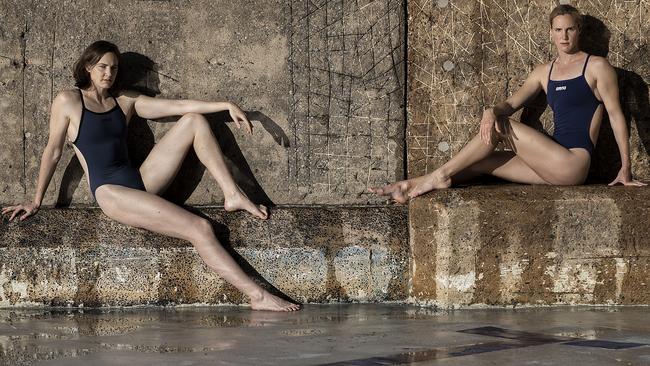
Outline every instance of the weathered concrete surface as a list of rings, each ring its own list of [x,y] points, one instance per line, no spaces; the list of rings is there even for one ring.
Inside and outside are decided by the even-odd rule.
[[[403,2],[394,0],[374,1],[309,1],[291,2],[291,39],[292,89],[292,133],[296,143],[290,169],[296,176],[295,183],[299,192],[309,200],[332,202],[330,197],[349,196],[365,199],[366,188],[376,183],[384,183],[402,177],[404,126],[403,120],[404,86],[403,78],[404,42]]]
[[[14,5],[4,2],[0,2],[0,11],[1,16],[0,27],[0,111],[4,119],[0,131],[0,140],[3,147],[0,151],[0,194],[4,197],[21,197],[24,193],[25,186],[24,181],[23,111],[23,78],[24,56],[23,48],[24,40],[24,24],[21,17],[22,3]],[[13,37],[6,37],[5,34],[13,34]]]
[[[633,304],[650,304],[650,230],[646,219],[650,214],[650,189],[612,188],[597,186],[559,188],[509,185],[452,189],[418,198],[410,204],[408,221],[405,207],[289,207],[275,209],[270,221],[262,222],[241,214],[228,214],[217,208],[201,208],[202,212],[212,219],[220,240],[236,250],[248,272],[266,280],[291,297],[304,302],[370,301],[409,301],[417,304],[450,307],[481,305]],[[117,224],[107,219],[96,209],[46,209],[24,223],[3,223],[0,227],[0,305],[116,305],[204,303],[241,303],[247,300],[207,269],[189,243]]]
[[[650,213],[650,189],[606,188],[596,186],[564,188],[514,185],[445,190],[416,199],[410,205],[409,214],[411,242],[411,278],[410,299],[415,302],[445,307],[483,304],[492,305],[605,304],[650,304],[650,227],[646,224]]]
[[[4,222],[0,226],[0,306],[30,305],[67,305],[82,306],[154,304],[214,303],[240,303],[247,300],[233,287],[224,282],[204,265],[190,243],[123,226],[108,219],[97,209],[46,209],[21,224]],[[263,281],[262,277],[284,293],[300,302],[373,301],[404,300],[407,292],[408,258],[407,217],[405,207],[330,208],[326,207],[308,208],[293,207],[273,210],[270,220],[262,222],[242,213],[228,213],[216,208],[202,208],[201,212],[212,220],[221,242],[234,249],[247,272]]]
[[[408,2],[409,25],[408,46],[408,119],[407,124],[408,176],[417,176],[431,171],[451,158],[477,133],[481,114],[484,109],[509,96],[518,88],[535,65],[547,62],[555,55],[555,48],[549,40],[548,14],[558,2],[546,0],[521,1],[511,0],[445,0],[435,1],[413,0]],[[582,33],[585,37],[584,49],[593,54],[606,56],[617,69],[621,93],[621,102],[630,127],[632,167],[635,173],[644,178],[650,178],[649,152],[650,148],[650,106],[647,83],[650,78],[650,66],[647,35],[650,31],[650,25],[647,21],[649,6],[645,1],[618,2],[608,1],[571,1],[584,13],[588,14],[587,27]],[[615,176],[620,166],[619,155],[609,123],[606,119],[600,134],[590,177],[593,181],[607,180]],[[514,116],[535,127],[551,133],[553,128],[551,110],[546,107],[545,96],[541,96],[541,100],[534,101],[525,111]]]
[[[122,71],[130,73],[131,87],[160,97],[236,101],[248,112],[254,121],[255,135],[248,136],[224,123],[225,113],[208,116],[239,184],[255,199],[279,204],[330,203],[342,204],[378,202],[366,192],[367,187],[403,177],[404,6],[402,1],[384,0],[371,2],[283,0],[247,1],[114,1],[110,2],[55,0],[31,2],[0,0],[0,111],[4,119],[0,142],[10,148],[1,151],[0,202],[12,202],[33,197],[41,153],[47,141],[49,106],[56,92],[74,86],[70,69],[85,46],[100,38],[114,42],[130,56]],[[194,155],[189,157],[169,195],[173,200],[195,204],[221,203],[222,193]],[[71,148],[67,148],[45,199],[46,204],[92,203],[86,181]],[[129,143],[133,162],[139,165],[155,143],[171,126],[135,118],[130,127]]]
[[[302,311],[289,313],[256,312],[242,307],[155,307],[96,309],[0,309],[0,364],[48,366],[181,365],[329,366],[356,365],[497,365],[510,366],[533,365],[574,365],[578,366],[649,365],[650,324],[647,320],[647,307],[595,308],[498,309],[454,311],[438,311],[402,305],[348,304],[344,305],[307,305]]]

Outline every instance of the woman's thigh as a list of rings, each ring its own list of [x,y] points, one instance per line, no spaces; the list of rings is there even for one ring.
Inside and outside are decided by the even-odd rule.
[[[562,146],[544,134],[519,122],[507,121],[501,129],[509,132],[501,137],[518,157],[544,181],[554,185],[562,185],[581,184],[585,179],[589,169],[590,159],[589,153],[583,149],[568,149]],[[512,162],[517,164],[517,159]]]
[[[514,153],[510,151],[495,151],[493,154],[473,165],[468,170],[472,173],[492,175],[515,183],[532,184],[549,184],[544,180],[518,156]]]
[[[154,194],[161,194],[169,186],[179,170],[194,140],[194,132],[191,119],[191,116],[183,116],[155,145],[139,169],[141,175],[147,191]]]
[[[198,216],[154,194],[117,185],[102,185],[96,191],[96,200],[100,207],[107,216],[114,220],[127,225],[145,229],[162,234],[190,241],[194,239],[201,230],[206,221]]]

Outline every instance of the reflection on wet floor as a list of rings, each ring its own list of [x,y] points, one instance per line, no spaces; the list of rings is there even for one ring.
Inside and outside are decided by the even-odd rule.
[[[524,331],[510,330],[492,326],[483,327],[461,330],[458,332],[470,334],[477,334],[481,335],[515,340],[531,344],[539,344],[563,342],[571,340],[571,338],[550,336],[548,335]]]
[[[404,352],[399,354],[381,357],[374,357],[323,364],[319,366],[333,366],[356,365],[371,366],[378,365],[398,365],[451,358],[505,350],[536,346],[552,343],[561,343],[566,345],[612,349],[621,349],[647,346],[647,344],[626,342],[620,342],[589,340],[572,340],[568,338],[551,336],[529,332],[511,330],[489,326],[458,331],[462,333],[475,334],[512,340],[517,342],[505,342],[501,341],[480,343],[446,348],[409,352]]]
[[[592,347],[610,349],[614,350],[632,348],[644,346],[648,344],[629,342],[618,342],[595,340],[579,340],[565,343],[563,344],[569,345],[585,347]]]
[[[617,359],[650,364],[650,325],[645,324],[647,308],[618,308],[616,312],[602,311],[591,308],[556,308],[509,310],[471,310],[443,312],[409,306],[389,305],[309,305],[297,313],[254,312],[244,307],[118,308],[110,309],[40,309],[0,310],[0,365],[72,365],[159,364],[182,362],[193,365],[210,364],[277,365],[367,365],[434,364],[443,359],[474,359],[478,357],[505,357],[505,364],[520,364],[511,360],[518,349],[526,349],[526,355],[539,353],[539,357],[549,357],[544,348],[554,347],[557,357],[579,353],[582,357],[594,357],[593,361],[606,360],[616,352]]]

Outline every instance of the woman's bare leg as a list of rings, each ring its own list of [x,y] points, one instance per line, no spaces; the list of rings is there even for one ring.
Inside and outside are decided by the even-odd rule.
[[[514,183],[535,184],[543,185],[547,183],[518,156],[513,151],[494,151],[492,154],[458,173],[452,177],[452,185],[469,180],[479,175],[486,174],[501,178]]]
[[[506,141],[516,154],[518,159],[490,158],[486,162],[478,164],[483,160],[493,155],[496,144],[488,145],[482,142],[479,135],[475,136],[456,156],[442,166],[431,173],[423,176],[371,189],[376,194],[389,196],[397,202],[404,203],[409,199],[435,189],[449,188],[453,177],[459,174],[463,175],[463,171],[477,164],[485,169],[487,174],[492,174],[508,179],[515,176],[517,181],[522,183],[537,184],[570,185],[582,183],[587,176],[590,160],[589,153],[582,149],[575,149],[569,150],[553,141],[545,135],[534,129],[518,122],[510,121],[504,121],[505,126],[502,130],[510,131],[508,135],[496,136],[501,140]],[[493,166],[491,173],[488,166]]]
[[[109,217],[121,223],[132,226],[142,228],[162,234],[190,241],[206,264],[220,276],[251,298],[251,307],[256,310],[289,311],[299,310],[299,305],[288,302],[271,294],[253,281],[240,267],[218,241],[209,222],[154,194],[116,185],[103,185],[96,190],[96,199],[103,212]]]
[[[200,114],[191,113],[183,116],[163,137],[154,147],[139,169],[148,192],[158,194],[164,192],[178,172],[183,161],[190,147],[194,148],[197,156],[214,178],[224,193],[225,198],[224,206],[227,211],[246,210],[258,218],[265,219],[269,216],[266,206],[253,204],[237,185],[227,167],[222,152],[206,119]]]

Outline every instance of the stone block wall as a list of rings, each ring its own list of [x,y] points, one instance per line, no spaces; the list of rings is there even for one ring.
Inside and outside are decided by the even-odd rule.
[[[250,113],[256,133],[251,137],[233,128],[222,113],[208,116],[238,182],[254,200],[284,205],[265,224],[205,208],[219,226],[220,235],[268,280],[301,301],[411,301],[448,307],[481,304],[648,304],[647,190],[608,189],[603,187],[497,187],[460,189],[431,194],[411,202],[407,212],[400,208],[365,205],[382,201],[365,193],[366,187],[402,178],[427,173],[450,158],[476,133],[481,110],[511,95],[534,65],[548,61],[554,54],[548,38],[547,14],[558,2],[547,0],[320,1],[276,0],[234,2],[198,0],[86,2],[48,1],[28,3],[0,0],[0,112],[5,118],[0,138],[6,148],[0,150],[0,202],[9,203],[31,198],[47,133],[48,106],[57,91],[72,86],[71,65],[86,45],[99,38],[109,39],[122,47],[133,88],[161,97],[234,100]],[[184,244],[108,222],[96,211],[77,210],[38,216],[34,223],[0,224],[2,304],[128,304],[176,302],[240,303],[242,297],[204,269],[192,249]],[[642,179],[650,179],[647,148],[650,138],[650,106],[646,81],[650,76],[646,35],[649,5],[642,1],[574,1],[588,16],[590,53],[607,55],[618,72],[623,107],[630,126],[633,171]],[[190,156],[167,195],[178,203],[220,204],[222,194],[194,156]],[[92,205],[80,167],[68,148],[47,194],[46,204]],[[169,129],[168,121],[135,120],[131,123],[129,141],[134,162],[140,164],[155,141]],[[604,121],[590,180],[604,181],[618,170],[617,153],[608,122]],[[542,97],[515,117],[551,133],[551,115]],[[404,49],[405,13],[408,17],[408,66]],[[138,264],[147,263],[147,270],[124,281]],[[52,240],[52,244],[34,243],[30,235]],[[337,208],[292,206],[331,203]],[[178,271],[175,263],[185,263],[192,271]],[[406,122],[403,117],[405,91],[408,101]],[[57,226],[56,222],[72,222],[79,227]],[[39,269],[26,273],[29,264]]]
[[[444,308],[474,305],[495,305],[618,304],[635,305],[648,304],[650,280],[648,253],[650,246],[647,218],[650,213],[648,202],[650,190],[644,189],[583,187],[509,186],[492,186],[450,190],[416,199],[410,206],[411,286],[409,295],[412,302],[440,306]]]
[[[97,208],[76,208],[72,209],[45,209],[29,221],[0,225],[0,307],[25,306],[106,306],[188,304],[231,304],[249,301],[237,289],[223,280],[205,265],[190,243],[117,223],[107,218]],[[220,209],[205,208],[201,211],[213,224],[218,238],[231,252],[247,273],[264,286],[272,286],[299,302],[363,302],[404,301],[407,292],[409,260],[408,256],[407,211],[405,207],[375,207],[348,208],[332,207],[298,208],[277,208],[269,220],[260,221],[244,213],[227,213]]]

